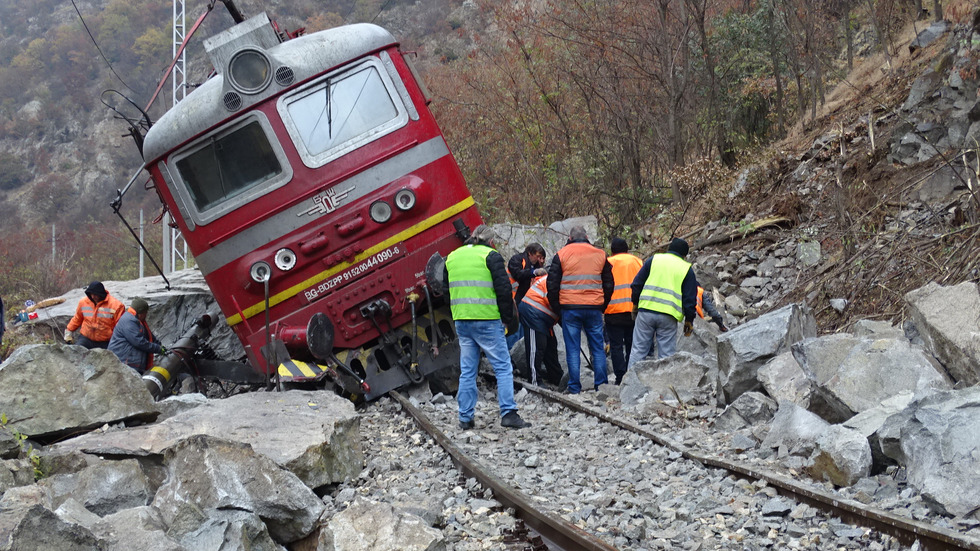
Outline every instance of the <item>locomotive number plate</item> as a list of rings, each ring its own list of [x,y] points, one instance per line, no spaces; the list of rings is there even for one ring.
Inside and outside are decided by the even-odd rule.
[[[307,301],[311,302],[324,295],[336,288],[354,280],[364,274],[389,262],[405,253],[406,249],[402,242],[374,254],[358,263],[312,287],[303,293]]]

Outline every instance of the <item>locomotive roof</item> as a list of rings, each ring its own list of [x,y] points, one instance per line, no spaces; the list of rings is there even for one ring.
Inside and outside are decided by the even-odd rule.
[[[395,44],[395,39],[387,30],[372,24],[363,23],[343,26],[314,33],[283,42],[265,51],[278,63],[290,67],[295,75],[295,82],[300,82],[346,62]],[[190,139],[247,110],[242,109],[233,113],[226,108],[222,100],[224,77],[220,72],[223,68],[215,67],[219,73],[189,94],[160,118],[151,128],[145,137],[143,155],[147,163],[152,162]],[[280,92],[281,88],[272,85],[261,93],[248,98],[252,104]]]

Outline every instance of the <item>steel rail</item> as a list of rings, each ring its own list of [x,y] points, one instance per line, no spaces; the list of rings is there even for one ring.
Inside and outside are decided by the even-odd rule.
[[[420,411],[398,392],[393,391],[388,394],[400,404],[420,428],[432,437],[451,457],[454,463],[464,474],[477,480],[484,486],[491,489],[496,500],[515,510],[516,516],[550,542],[568,551],[616,551],[616,548],[556,516],[538,510],[522,492],[506,484],[481,464],[468,456],[459,448]]]
[[[809,488],[792,479],[774,472],[752,467],[694,451],[681,444],[649,431],[632,422],[621,419],[578,402],[556,392],[523,382],[524,389],[562,404],[571,409],[597,418],[642,436],[681,454],[684,458],[695,461],[705,466],[723,469],[745,478],[764,481],[775,488],[780,494],[790,497],[838,517],[850,524],[862,525],[892,536],[909,547],[918,541],[921,549],[933,551],[962,549],[980,551],[980,541],[933,525],[898,516],[883,510],[867,506],[855,500],[842,499],[819,489]]]

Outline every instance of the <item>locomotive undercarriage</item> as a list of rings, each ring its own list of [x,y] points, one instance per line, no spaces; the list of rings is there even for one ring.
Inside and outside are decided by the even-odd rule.
[[[286,387],[306,387],[332,383],[340,393],[355,399],[374,399],[394,389],[428,380],[432,391],[455,395],[458,384],[458,343],[448,306],[442,306],[415,316],[412,322],[396,327],[389,325],[390,310],[382,300],[362,309],[362,314],[375,325],[382,336],[356,349],[340,349],[332,359],[340,362],[367,385],[370,390],[364,391],[360,381],[345,372],[345,368],[333,369],[324,365],[293,360],[279,364],[278,374]]]

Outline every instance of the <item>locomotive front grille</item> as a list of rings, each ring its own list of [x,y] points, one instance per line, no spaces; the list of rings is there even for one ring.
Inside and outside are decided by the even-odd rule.
[[[228,110],[233,112],[239,110],[242,106],[243,100],[240,94],[234,91],[227,91],[223,97],[223,101],[225,106]]]
[[[275,79],[276,83],[283,87],[289,86],[294,83],[295,79],[294,71],[289,66],[281,66],[275,70]]]

